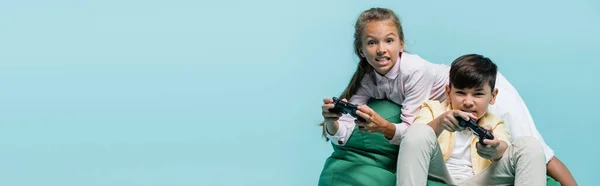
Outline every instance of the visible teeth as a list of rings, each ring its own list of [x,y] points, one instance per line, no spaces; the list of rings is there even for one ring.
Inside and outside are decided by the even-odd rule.
[[[388,58],[376,58],[376,61],[380,61],[379,62],[388,60]]]

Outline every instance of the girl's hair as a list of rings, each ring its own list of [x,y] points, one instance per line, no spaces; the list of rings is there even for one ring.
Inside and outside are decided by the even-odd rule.
[[[366,58],[361,55],[362,40],[363,32],[367,24],[374,21],[392,21],[395,25],[397,29],[399,36],[400,42],[404,42],[404,35],[402,27],[399,19],[395,13],[391,10],[386,8],[372,8],[362,12],[356,22],[354,27],[355,29],[353,46],[354,44],[354,51],[360,60],[359,61],[357,68],[350,81],[348,85],[341,95],[340,94],[340,99],[345,98],[349,100],[352,95],[356,93],[356,92],[359,87],[363,77],[369,72],[373,72],[373,67],[369,64]],[[323,136],[325,136],[325,132],[324,121],[319,125],[323,127]]]

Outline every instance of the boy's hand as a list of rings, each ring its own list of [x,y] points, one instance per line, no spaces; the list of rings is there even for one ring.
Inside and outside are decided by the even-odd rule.
[[[441,127],[446,130],[450,132],[461,131],[465,128],[461,127],[457,118],[455,117],[461,117],[467,121],[471,119],[471,118],[476,119],[478,119],[471,113],[469,113],[458,110],[452,110],[448,111],[439,117],[442,117],[440,123]]]
[[[505,151],[507,146],[506,142],[503,141],[496,138],[494,140],[484,139],[484,144],[478,143],[476,144],[477,154],[483,158],[488,159],[493,161],[497,161],[501,159]],[[485,127],[485,129],[490,131],[492,134],[493,132],[489,125]]]
[[[365,132],[379,132],[385,135],[386,138],[390,139],[394,136],[395,132],[395,125],[391,124],[391,123],[384,119],[377,113],[369,107],[365,105],[359,105],[356,113],[367,121],[363,122],[356,120],[355,123],[359,126],[359,130]]]

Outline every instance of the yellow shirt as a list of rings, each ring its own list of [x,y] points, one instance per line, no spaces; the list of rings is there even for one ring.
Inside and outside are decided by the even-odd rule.
[[[421,107],[416,116],[413,125],[423,124],[427,124],[440,115],[452,109],[450,104],[445,101],[440,103],[439,101],[432,100],[424,102]],[[483,117],[478,120],[478,124],[481,126],[491,125],[494,137],[505,142],[510,145],[509,138],[510,137],[508,132],[504,126],[504,122],[498,117],[490,113],[486,113]],[[471,161],[474,175],[478,174],[490,165],[493,161],[480,157],[477,153],[476,145],[479,141],[475,135],[471,133],[470,139],[471,143],[470,145]],[[451,132],[445,130],[438,136],[438,140],[444,160],[447,161],[451,154],[455,143],[455,135]]]

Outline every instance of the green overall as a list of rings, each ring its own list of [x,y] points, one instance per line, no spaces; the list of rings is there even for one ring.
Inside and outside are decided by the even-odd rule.
[[[318,184],[320,186],[395,186],[396,178],[396,166],[398,150],[398,145],[390,144],[381,133],[373,133],[361,132],[358,130],[354,130],[351,136],[344,146],[332,145],[334,152],[328,157],[322,170]],[[394,123],[401,123],[400,119],[401,107],[393,102],[385,100],[370,100],[368,106],[388,121]],[[427,186],[447,186],[445,184],[429,180]],[[548,185],[561,185],[548,176]]]
[[[319,186],[360,186],[364,185],[383,186],[394,186],[396,178],[396,164],[399,145],[390,144],[381,133],[373,133],[361,132],[358,130],[353,130],[351,136],[344,146],[340,146],[332,144],[334,150],[332,154],[326,161],[319,180]],[[390,122],[399,124],[401,111],[398,105],[388,101],[372,100],[367,105],[381,116]]]

